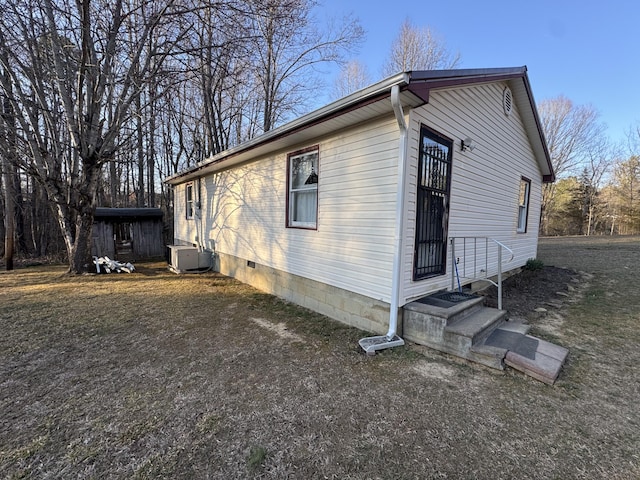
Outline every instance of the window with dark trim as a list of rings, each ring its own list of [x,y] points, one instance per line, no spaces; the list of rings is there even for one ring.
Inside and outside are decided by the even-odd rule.
[[[287,227],[317,229],[318,193],[319,169],[319,146],[309,148],[289,154],[287,158],[287,189],[288,193],[287,206]]]
[[[518,203],[518,214],[517,233],[526,233],[527,229],[529,205],[530,190],[531,180],[522,177],[520,181]]]
[[[187,219],[192,219],[194,216],[194,185],[195,184],[191,183],[186,184],[185,194],[186,216]]]

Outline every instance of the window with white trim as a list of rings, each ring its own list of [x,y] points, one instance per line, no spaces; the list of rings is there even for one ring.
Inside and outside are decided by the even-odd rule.
[[[187,219],[192,219],[194,216],[194,185],[195,184],[191,183],[186,184],[185,194],[186,216]]]
[[[518,216],[517,233],[526,233],[527,229],[528,214],[529,206],[530,189],[531,181],[523,177],[521,178],[519,190]]]
[[[315,147],[292,153],[288,155],[288,179],[287,226],[292,227],[313,229],[317,228],[319,147]]]

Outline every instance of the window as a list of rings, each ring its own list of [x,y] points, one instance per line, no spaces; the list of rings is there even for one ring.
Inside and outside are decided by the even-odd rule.
[[[288,155],[288,181],[287,226],[291,227],[315,229],[317,225],[318,179],[319,150],[317,146]]]
[[[186,218],[191,220],[194,216],[194,191],[193,186],[194,188],[193,182],[186,185],[185,197],[186,205]]]
[[[526,233],[527,229],[528,212],[529,206],[530,187],[531,181],[523,177],[520,182],[518,212],[518,216],[517,233]]]

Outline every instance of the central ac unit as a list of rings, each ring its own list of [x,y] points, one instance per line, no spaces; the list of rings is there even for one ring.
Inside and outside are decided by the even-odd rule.
[[[199,271],[209,269],[211,266],[211,252],[205,251],[200,251],[196,247],[180,245],[169,245],[170,253],[170,263],[172,270],[181,273],[192,271]]]

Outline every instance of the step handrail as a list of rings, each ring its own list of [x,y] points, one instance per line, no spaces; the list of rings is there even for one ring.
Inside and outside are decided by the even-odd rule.
[[[502,284],[503,262],[503,249],[510,253],[510,259],[503,263],[507,264],[511,262],[515,256],[513,250],[500,241],[490,237],[450,237],[451,249],[451,289],[454,290],[456,277],[465,279],[486,281],[497,287],[498,291],[498,309],[502,310]],[[488,276],[489,252],[489,242],[493,242],[497,247],[497,260],[498,266],[497,277],[497,281],[491,280]],[[484,277],[476,276],[478,255],[477,250],[477,244],[479,240],[484,242],[484,256],[485,262],[484,269],[479,270],[484,273]],[[473,241],[473,276],[469,277],[466,276],[467,265],[466,258],[467,248],[466,244],[467,240]],[[458,267],[459,259],[456,255],[456,240],[462,240],[463,244],[463,275],[460,275]]]

